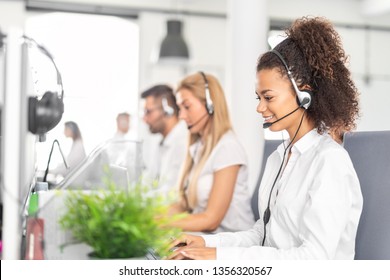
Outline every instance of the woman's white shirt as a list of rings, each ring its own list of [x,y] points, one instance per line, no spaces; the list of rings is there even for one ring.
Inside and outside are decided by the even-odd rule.
[[[197,204],[192,213],[200,213],[206,210],[213,182],[214,173],[224,168],[235,165],[240,165],[240,167],[235,185],[232,199],[229,208],[220,225],[214,232],[235,231],[250,229],[253,225],[255,221],[250,202],[251,194],[248,188],[248,173],[246,152],[240,143],[237,137],[232,131],[227,131],[221,138],[210,154],[198,179],[197,194]],[[199,162],[200,152],[202,149],[202,143],[199,141],[190,146],[190,153],[194,160],[195,165]]]
[[[291,150],[292,154],[280,178],[275,185],[270,201],[271,217],[266,229],[266,238],[264,248],[261,244],[264,234],[263,214],[267,207],[271,187],[281,164],[285,147],[281,144],[275,152],[268,158],[259,193],[259,208],[260,218],[251,230],[232,234],[224,233],[211,236],[203,236],[208,247],[217,247],[217,259],[353,259],[356,233],[362,209],[363,201],[359,181],[349,156],[345,149],[330,138],[327,134],[321,135],[315,131],[311,131],[294,144]],[[289,145],[287,140],[284,146]]]

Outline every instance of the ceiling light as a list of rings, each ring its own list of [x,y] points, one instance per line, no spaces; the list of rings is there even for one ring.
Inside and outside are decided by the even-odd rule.
[[[180,64],[187,63],[189,59],[189,53],[187,45],[184,40],[181,33],[182,29],[182,22],[178,20],[167,20],[167,35],[163,40],[161,44],[158,61],[161,63]]]

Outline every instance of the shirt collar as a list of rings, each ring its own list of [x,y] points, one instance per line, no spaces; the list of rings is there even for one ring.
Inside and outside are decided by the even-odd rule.
[[[318,143],[320,140],[321,136],[315,129],[308,132],[300,139],[293,145],[292,150],[302,154]],[[282,159],[284,153],[285,147],[287,147],[290,142],[290,139],[288,139],[284,141],[284,145],[279,145],[277,149],[278,153]]]

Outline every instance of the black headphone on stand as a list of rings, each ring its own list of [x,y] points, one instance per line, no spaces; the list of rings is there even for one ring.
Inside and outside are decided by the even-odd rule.
[[[204,72],[200,71],[199,72],[203,78],[205,85],[205,89],[206,105],[206,109],[209,115],[212,115],[214,112],[214,106],[211,98],[209,89],[209,85],[208,81]]]
[[[28,104],[28,130],[32,133],[40,136],[41,137],[45,135],[49,131],[55,127],[60,121],[62,117],[64,110],[64,105],[63,101],[64,93],[61,75],[55,62],[52,55],[50,53],[46,48],[39,44],[33,39],[23,35],[23,39],[28,43],[34,46],[45,55],[48,57],[53,64],[56,71],[57,77],[57,84],[61,87],[60,95],[55,92],[48,91],[44,93],[41,99],[38,99],[38,97],[29,97]]]
[[[297,95],[297,104],[307,110],[309,107],[311,103],[312,99],[312,94],[311,92],[307,90],[301,91],[298,87],[286,62],[282,56],[277,50],[274,49],[270,51],[270,52],[276,55],[280,60],[284,66],[287,72],[287,74],[290,80]]]

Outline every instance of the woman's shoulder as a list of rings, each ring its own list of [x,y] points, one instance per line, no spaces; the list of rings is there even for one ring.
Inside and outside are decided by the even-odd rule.
[[[346,152],[346,150],[344,149],[342,144],[340,144],[333,139],[330,135],[324,134],[322,135],[320,135],[319,146],[321,151],[327,152],[331,151],[335,151]]]
[[[212,162],[217,163],[223,163],[224,165],[232,162],[240,164],[247,164],[247,155],[243,145],[242,145],[237,136],[231,129],[223,135],[217,144],[214,148],[210,156],[212,158]]]
[[[330,136],[326,135],[325,135],[323,136],[322,136],[318,144],[317,149],[317,154],[318,158],[324,160],[332,162],[337,161],[339,164],[341,160],[349,164],[351,161],[350,157],[348,153],[341,144],[340,144],[333,140]]]
[[[243,147],[238,137],[234,131],[230,130],[226,131],[228,132],[225,132],[216,146],[216,147],[219,146],[238,147],[237,148],[243,149]]]
[[[216,155],[217,154],[222,154],[226,156],[235,154],[236,155],[240,155],[244,157],[246,157],[246,152],[238,137],[233,130],[228,130],[221,138],[213,149],[212,154]]]

